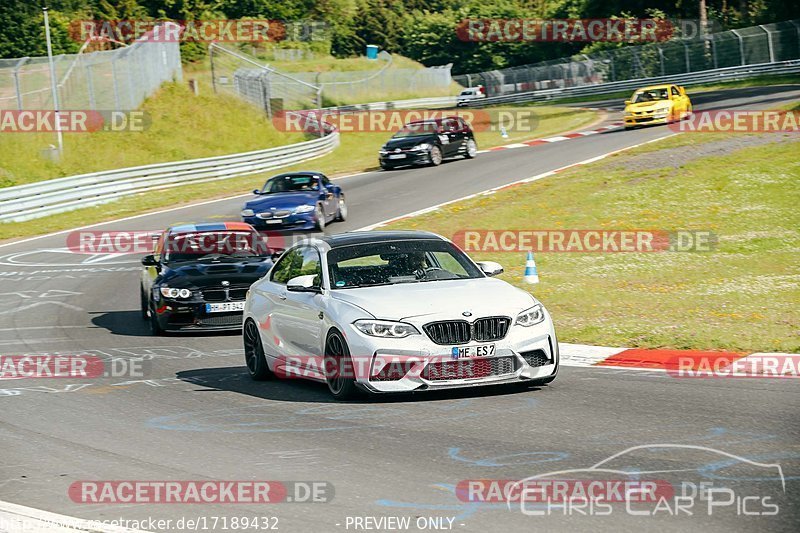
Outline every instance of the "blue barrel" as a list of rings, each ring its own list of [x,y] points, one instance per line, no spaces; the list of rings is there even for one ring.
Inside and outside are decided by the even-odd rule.
[[[366,48],[366,57],[369,59],[377,59],[379,47],[376,45],[367,45]]]

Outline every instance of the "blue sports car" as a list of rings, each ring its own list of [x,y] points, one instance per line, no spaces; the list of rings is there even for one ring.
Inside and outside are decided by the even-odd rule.
[[[326,224],[332,221],[344,221],[347,215],[347,208],[343,191],[339,186],[334,184],[322,173],[311,171],[304,171],[281,174],[270,178],[261,190],[253,190],[256,197],[246,203],[241,213],[243,221],[260,230],[266,229],[281,230],[323,230]]]

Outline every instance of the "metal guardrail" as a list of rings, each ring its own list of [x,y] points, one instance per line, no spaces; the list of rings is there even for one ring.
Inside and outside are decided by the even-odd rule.
[[[631,91],[644,86],[665,83],[673,83],[685,86],[741,80],[766,75],[776,75],[800,73],[800,59],[780,62],[732,67],[676,75],[645,78],[598,84],[591,84],[572,87],[523,92],[469,101],[469,107],[483,107],[500,104],[513,103],[540,102],[556,99],[609,94],[625,91]]]
[[[201,183],[255,174],[312,159],[333,151],[340,143],[339,133],[335,132],[324,137],[291,145],[255,151],[208,158],[156,164],[80,175],[0,189],[0,222],[17,222],[109,202],[124,196],[144,192],[169,188],[187,184]]]
[[[18,222],[109,202],[127,195],[191,184],[251,175],[322,156],[334,150],[339,144],[339,133],[334,131],[324,137],[292,145],[244,153],[216,157],[150,165],[73,176],[0,189],[0,222]],[[378,102],[325,109],[328,110],[355,111],[422,108],[429,107],[451,107],[455,105],[455,97],[436,97],[390,102]]]
[[[184,185],[251,175],[318,157],[332,151],[340,144],[338,131],[324,137],[292,145],[251,152],[201,159],[143,166],[81,175],[0,189],[0,222],[22,221],[112,201],[123,196]],[[800,73],[800,59],[782,62],[734,67],[691,73],[565,88],[519,93],[470,101],[469,107],[482,107],[501,104],[545,101],[554,99],[613,93],[631,90],[645,85],[659,83],[675,83],[686,86],[708,83],[739,80],[764,75]],[[449,107],[455,106],[456,97],[451,96],[384,102],[376,102],[327,108],[327,110],[353,111]]]

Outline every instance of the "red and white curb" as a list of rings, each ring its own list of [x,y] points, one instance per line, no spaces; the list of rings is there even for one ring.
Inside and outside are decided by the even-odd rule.
[[[623,122],[615,122],[605,126],[591,130],[582,131],[556,136],[531,140],[494,147],[479,151],[478,153],[484,153],[504,150],[518,148],[530,147],[545,144],[559,142],[580,137],[584,137],[621,129],[625,126]]]
[[[680,375],[703,377],[726,376],[738,377],[757,376],[800,378],[800,354],[757,352],[740,352],[664,349],[653,349],[610,347],[565,343],[559,343],[560,364],[573,367],[599,367],[664,372]]]

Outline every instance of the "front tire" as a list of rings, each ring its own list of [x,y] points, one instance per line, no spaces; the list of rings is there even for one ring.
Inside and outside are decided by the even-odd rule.
[[[148,304],[147,298],[145,295],[144,291],[140,289],[140,306],[141,318],[146,321],[149,317]]]
[[[467,141],[467,150],[465,156],[468,159],[474,159],[477,155],[478,149],[475,140],[471,139]]]
[[[342,335],[334,329],[328,335],[326,340],[324,360],[324,369],[327,385],[334,399],[342,401],[355,398],[359,392],[355,384],[354,368],[348,346]]]
[[[163,336],[165,333],[165,331],[159,323],[155,309],[150,304],[149,309],[149,323],[152,336]]]
[[[262,381],[271,379],[274,376],[267,363],[257,326],[253,320],[247,320],[243,329],[243,338],[245,358],[245,362],[249,373],[252,379],[256,381]]]
[[[338,206],[336,220],[340,222],[345,221],[348,213],[344,194],[340,194],[338,202]]]
[[[431,166],[439,166],[442,162],[442,154],[441,149],[437,146],[433,146],[430,151],[429,158],[430,156],[430,162]]]
[[[315,211],[315,227],[317,231],[324,231],[326,224],[324,212],[322,205],[318,204]]]

